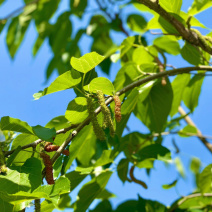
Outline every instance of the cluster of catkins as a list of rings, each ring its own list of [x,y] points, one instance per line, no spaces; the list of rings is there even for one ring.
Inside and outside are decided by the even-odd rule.
[[[105,103],[105,100],[103,92],[100,90],[98,90],[96,94],[97,94],[98,101],[102,111],[104,118],[103,124],[103,128],[109,128],[111,136],[113,137],[115,134],[115,130],[112,118],[111,119],[111,114],[109,109]],[[98,122],[97,117],[94,111],[95,111],[95,108],[93,100],[91,97],[88,97],[87,100],[87,108],[90,116],[94,131],[95,134],[99,140],[105,140],[105,134],[102,128]],[[120,96],[114,96],[115,108],[115,117],[118,123],[119,122],[121,121],[121,101],[119,97]]]
[[[40,156],[43,160],[44,166],[45,164],[46,176],[46,180],[48,184],[54,184],[53,171],[52,163],[49,155],[43,152],[42,153],[41,151]]]
[[[48,184],[54,184],[53,171],[52,163],[49,155],[44,152],[42,152],[41,151],[40,156],[43,160],[44,166],[45,164],[46,174],[46,180]],[[44,148],[45,151],[48,152],[56,151],[58,150],[60,146],[56,145],[54,145],[50,142],[46,142]],[[67,150],[65,150],[61,153],[67,156],[69,155],[69,151]]]

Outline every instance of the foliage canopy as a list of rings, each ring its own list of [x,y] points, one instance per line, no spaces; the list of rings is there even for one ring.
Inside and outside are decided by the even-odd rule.
[[[198,105],[198,101],[204,79],[212,69],[210,60],[212,53],[212,33],[194,16],[212,6],[212,2],[208,0],[194,0],[187,12],[181,10],[183,0],[101,0],[70,0],[70,9],[55,17],[61,0],[24,0],[24,6],[0,21],[0,31],[7,30],[6,41],[10,57],[14,58],[21,44],[30,25],[33,24],[37,30],[37,37],[32,52],[35,57],[46,39],[49,43],[53,56],[46,71],[46,81],[56,69],[59,76],[46,88],[33,95],[34,99],[38,100],[46,95],[72,88],[77,96],[70,101],[64,115],[52,119],[44,126],[32,126],[21,120],[7,116],[1,117],[0,128],[1,138],[0,159],[0,203],[1,211],[21,211],[35,203],[35,211],[43,211],[48,212],[58,209],[72,208],[77,212],[89,211],[94,212],[102,211],[131,212],[139,211],[146,212],[187,212],[212,211],[212,164],[207,165],[202,171],[201,164],[198,158],[191,158],[190,167],[196,181],[196,190],[187,196],[174,200],[172,205],[168,207],[156,201],[139,196],[137,200],[129,200],[121,204],[114,209],[109,200],[116,196],[105,188],[111,176],[116,172],[120,180],[124,183],[128,182],[135,183],[143,189],[148,189],[148,184],[134,175],[134,169],[145,169],[150,176],[156,161],[174,166],[180,177],[184,177],[183,167],[178,153],[179,149],[175,143],[175,153],[166,147],[163,143],[164,136],[175,134],[184,137],[196,136],[212,154],[212,145],[195,125],[184,110],[181,105],[192,114]],[[129,118],[133,115],[148,128],[148,133],[127,131]],[[180,56],[189,63],[188,67],[177,68],[168,64],[168,58]],[[84,36],[92,38],[90,50],[87,54],[81,55],[80,43]],[[72,202],[69,195],[82,181],[90,176],[90,180],[81,187],[76,201]],[[114,81],[109,80],[109,76],[113,70],[113,63],[119,63],[120,67]],[[170,189],[178,184],[179,177],[169,184],[162,185],[163,189]],[[74,26],[74,17],[87,25],[82,27]],[[95,199],[100,199],[99,204],[92,210],[88,208]],[[201,35],[201,28],[209,31],[207,35]],[[108,77],[98,77],[100,71],[104,72]],[[147,21],[145,13],[150,13],[152,18]],[[70,169],[72,164],[76,164],[75,170]],[[149,41],[148,37],[152,35],[153,39]],[[6,2],[0,0],[0,5]],[[186,126],[181,123],[186,120]],[[117,38],[122,41],[117,43]]]

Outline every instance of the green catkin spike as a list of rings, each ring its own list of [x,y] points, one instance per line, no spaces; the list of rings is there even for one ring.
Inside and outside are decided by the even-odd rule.
[[[7,170],[7,168],[5,164],[5,159],[4,154],[2,150],[2,144],[0,144],[0,174],[6,174]]]
[[[41,208],[40,199],[35,199],[34,202],[35,210],[33,211],[37,212],[41,212]]]
[[[87,97],[87,108],[89,113],[89,117],[90,116],[93,127],[94,132],[97,138],[102,141],[106,140],[105,134],[103,130],[98,122],[98,120],[95,113],[94,114],[95,109],[92,98],[91,97]]]
[[[115,130],[111,116],[110,110],[108,108],[105,103],[104,95],[102,91],[100,90],[98,90],[97,93],[98,100],[101,107],[102,112],[104,116],[104,119],[106,123],[106,126],[108,126],[110,131],[110,135],[113,137],[115,134]]]

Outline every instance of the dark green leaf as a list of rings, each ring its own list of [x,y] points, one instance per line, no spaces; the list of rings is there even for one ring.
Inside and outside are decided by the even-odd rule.
[[[204,76],[199,75],[195,75],[190,81],[185,89],[183,96],[183,100],[186,106],[193,112],[196,107],[197,107],[198,103],[199,96],[201,92],[201,89],[204,78]]]
[[[56,136],[56,130],[53,128],[51,129],[43,127],[39,125],[32,127],[34,134],[39,138],[45,141],[49,141],[53,139],[52,138]]]
[[[79,0],[70,0],[70,2],[71,12],[76,15],[80,17],[82,17],[84,11],[87,6],[87,1]]]
[[[146,28],[147,23],[144,17],[140,15],[134,14],[130,14],[127,19],[127,23],[129,28],[133,31],[138,32],[144,32],[145,30],[145,26]]]
[[[123,183],[127,180],[128,168],[129,164],[129,160],[124,158],[125,159],[120,160],[120,161],[117,167],[117,172],[119,177]]]

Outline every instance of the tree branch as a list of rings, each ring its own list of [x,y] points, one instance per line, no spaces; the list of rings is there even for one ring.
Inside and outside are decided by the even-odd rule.
[[[204,43],[200,37],[199,33],[193,30],[191,30],[185,27],[182,23],[169,13],[165,10],[158,4],[150,0],[137,0],[139,3],[143,4],[156,12],[167,21],[172,24],[179,33],[183,38],[183,39],[192,44],[196,46],[198,46],[210,54],[212,54],[212,49],[205,41]]]
[[[21,147],[22,149],[22,150],[32,147],[32,148],[36,148],[37,145],[43,142],[43,140],[41,139],[39,139],[29,144],[25,145]],[[71,125],[71,126],[57,131],[56,133],[57,135],[60,134],[65,133],[70,130],[75,128],[79,125],[78,124],[76,125]],[[6,157],[12,154],[15,150],[15,149],[13,150],[4,152],[4,156]]]
[[[181,74],[196,70],[203,70],[212,71],[212,67],[208,66],[198,66],[194,67],[188,67],[176,69],[168,71],[161,72],[147,77],[134,82],[130,84],[118,91],[115,95],[117,95],[119,96],[134,88],[139,86],[145,83],[153,80],[156,79],[167,76],[173,76],[177,74]],[[51,159],[52,163],[54,163],[66,147],[71,141],[84,127],[90,123],[90,118],[88,117],[74,130],[66,140],[55,153]],[[113,101],[113,97],[109,97],[105,102],[107,106],[108,105]],[[95,114],[99,114],[101,111],[101,107],[99,107],[95,110]]]
[[[167,211],[170,212],[176,211],[174,210],[176,209],[186,201],[193,198],[198,197],[202,197],[200,196],[205,197],[212,197],[212,193],[203,193],[205,194],[198,193],[194,193],[196,194],[192,194],[184,197],[175,204],[177,205],[175,205]]]
[[[188,115],[186,117],[186,113],[181,106],[178,108],[178,112],[183,116],[185,116],[185,118],[184,118],[187,123],[188,124],[195,127],[197,130],[197,135],[201,142],[206,146],[208,150],[212,153],[212,144],[208,142],[206,137],[202,135],[201,131],[200,131],[192,120]]]
[[[0,20],[0,24],[3,23],[4,23],[9,19],[13,17],[18,13],[19,13],[28,6],[39,2],[39,0],[34,0],[30,2],[19,8],[15,10],[5,17],[1,19]]]

